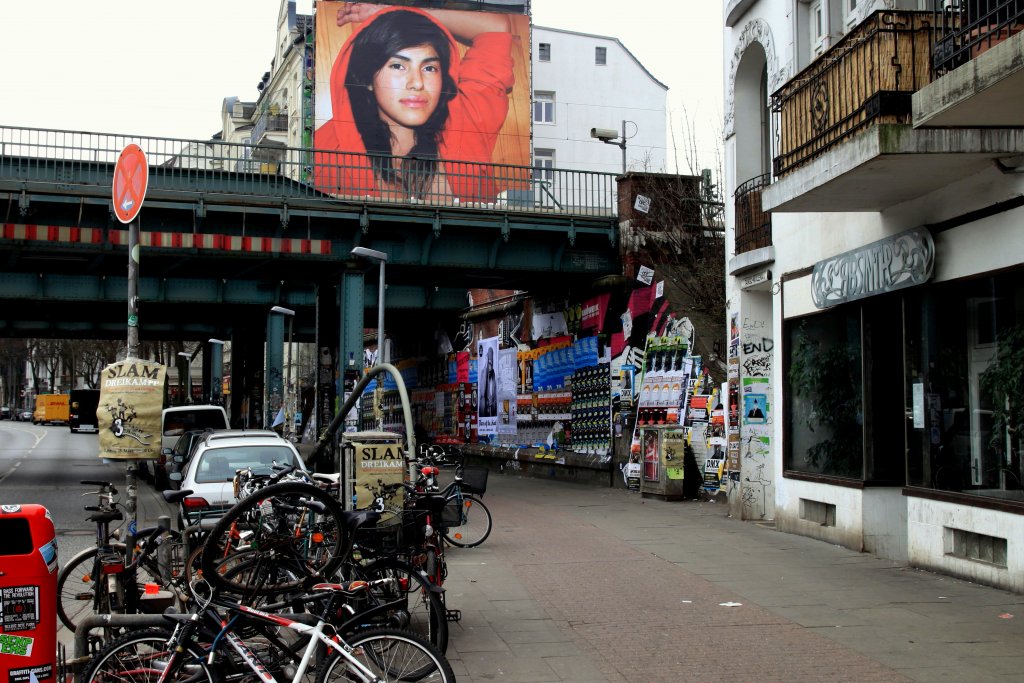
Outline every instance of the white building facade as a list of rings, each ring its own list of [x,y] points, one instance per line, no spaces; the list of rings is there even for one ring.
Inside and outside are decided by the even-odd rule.
[[[730,435],[731,507],[746,519],[774,519],[778,528],[1006,589],[1024,592],[1024,494],[1020,426],[1024,389],[1020,376],[1024,352],[1024,77],[1024,4],[1016,0],[947,2],[934,0],[730,0],[725,7],[725,126],[728,319],[734,427]]]
[[[664,172],[666,161],[666,127],[667,87],[656,79],[617,38],[535,26],[532,32],[533,107],[533,148],[534,166],[542,168],[556,168],[614,173],[633,171]],[[593,128],[615,131],[618,137],[609,145],[590,135]],[[625,134],[625,170],[622,148],[613,142],[621,142],[624,130]]]

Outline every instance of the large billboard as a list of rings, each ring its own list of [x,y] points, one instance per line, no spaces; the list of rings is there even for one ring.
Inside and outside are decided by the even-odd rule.
[[[492,202],[529,189],[527,170],[494,167],[498,164],[530,167],[531,93],[529,49],[529,19],[528,15],[382,5],[319,0],[316,5],[314,184],[320,190],[339,197],[424,201],[431,203]]]

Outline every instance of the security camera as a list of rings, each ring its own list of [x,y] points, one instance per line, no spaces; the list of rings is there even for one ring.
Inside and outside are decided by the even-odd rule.
[[[590,137],[605,141],[609,141],[618,138],[619,134],[618,131],[612,129],[596,128],[591,128],[590,133]]]

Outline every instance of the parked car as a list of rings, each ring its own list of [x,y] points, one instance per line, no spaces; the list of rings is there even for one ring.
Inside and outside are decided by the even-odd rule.
[[[184,432],[174,444],[172,448],[166,448],[161,450],[161,458],[164,463],[162,469],[157,463],[155,475],[154,485],[157,490],[172,489],[180,489],[180,479],[168,476],[173,472],[183,472],[196,447],[202,440],[205,435],[218,430],[204,429],[195,429]]]
[[[156,461],[152,463],[152,473],[145,462],[141,464],[139,477],[151,481],[155,489],[160,491],[171,487],[166,477],[166,451],[173,448],[180,436],[187,431],[212,429],[223,430],[229,427],[227,415],[223,407],[212,405],[187,405],[164,408],[161,415],[161,451]]]
[[[170,474],[169,478],[178,479],[180,488],[193,491],[180,504],[179,523],[187,525],[208,517],[221,515],[236,502],[233,489],[233,480],[236,470],[251,467],[256,474],[273,474],[273,465],[294,465],[306,471],[305,465],[294,446],[273,431],[265,430],[224,430],[210,432],[201,438],[183,472]]]
[[[23,410],[18,413],[18,420],[25,422],[31,422],[33,417],[33,411],[29,410]]]
[[[12,412],[10,407],[6,406],[2,406],[0,409],[0,420],[7,419],[12,419]]]

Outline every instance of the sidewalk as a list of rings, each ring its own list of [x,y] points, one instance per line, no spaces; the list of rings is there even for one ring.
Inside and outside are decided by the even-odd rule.
[[[1024,597],[907,567],[821,542],[729,518],[720,503],[650,501],[625,491],[491,474],[485,499],[496,521],[490,538],[479,548],[448,550],[447,606],[462,611],[462,622],[452,624],[448,655],[461,683],[503,680],[509,683],[549,682],[696,681],[1024,681]],[[140,486],[140,519],[154,520],[164,506],[150,487]]]
[[[711,503],[654,501],[624,491],[493,475],[485,499],[496,521],[492,535],[479,549],[453,549],[449,554],[448,603],[464,612],[461,624],[454,624],[449,656],[461,681],[904,681],[1024,681],[1024,597],[921,571],[818,541],[727,518],[724,506]]]

